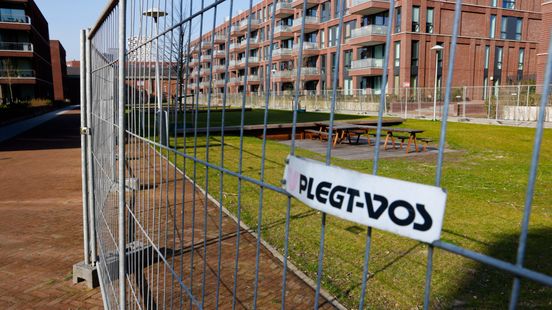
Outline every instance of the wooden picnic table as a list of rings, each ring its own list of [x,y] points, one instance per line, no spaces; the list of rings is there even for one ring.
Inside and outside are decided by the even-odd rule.
[[[417,134],[425,132],[424,130],[414,129],[409,128],[391,127],[382,127],[381,130],[383,132],[387,132],[386,137],[384,144],[384,150],[386,150],[390,139],[392,143],[394,149],[395,147],[395,139],[397,138],[401,140],[401,149],[402,145],[406,139],[405,137],[398,137],[393,134],[398,133],[408,133],[408,142],[406,148],[406,153],[409,153],[411,144],[414,144],[415,150],[418,153],[418,145]],[[357,127],[366,129],[369,134],[369,130],[377,130],[378,126],[369,126],[371,125],[364,126],[360,125]]]
[[[351,145],[352,143],[351,134],[356,134],[357,136],[356,142],[358,145],[361,134],[370,134],[371,130],[377,131],[378,126],[368,125],[359,125],[342,122],[335,122],[333,127],[334,135],[333,137],[328,137],[328,141],[332,140],[333,146],[344,141],[346,138]],[[418,141],[417,134],[425,132],[424,130],[394,127],[381,127],[382,132],[386,132],[386,138],[384,144],[384,150],[387,150],[390,140],[394,149],[395,147],[395,139],[401,139],[401,148],[407,138],[408,140],[406,148],[406,153],[410,153],[410,146],[414,143],[415,151],[418,152]],[[328,133],[330,124],[329,122],[316,122],[315,125],[320,126],[319,134],[321,139],[321,133]],[[395,133],[407,133],[409,137],[400,136],[396,136]],[[371,144],[369,140],[367,144]],[[326,131],[322,130],[326,129]]]

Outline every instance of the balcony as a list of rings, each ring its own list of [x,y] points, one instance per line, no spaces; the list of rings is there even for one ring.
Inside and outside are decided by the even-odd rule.
[[[282,70],[280,71],[272,71],[272,78],[274,81],[289,80],[287,79],[291,80],[293,78],[292,75],[292,71],[290,70]]]
[[[14,51],[29,52],[33,52],[33,44],[31,43],[8,42],[0,42],[0,51]]]
[[[0,23],[6,23],[25,24],[31,24],[31,20],[29,16],[23,15],[1,15],[0,18]]]
[[[283,25],[279,25],[274,28],[274,39],[277,40],[287,39],[292,38],[294,37],[293,30],[291,26]]]
[[[234,84],[243,85],[245,81],[245,76],[239,76],[241,77],[237,77],[231,78],[229,80],[229,84]],[[260,77],[257,75],[248,75],[247,79],[247,83],[250,84],[258,84],[260,81]]]
[[[378,13],[389,10],[389,4],[390,6],[389,0],[352,0],[351,6],[349,9],[349,14],[368,15],[376,14]]]
[[[319,29],[320,20],[318,17],[314,16],[306,16],[305,18],[305,22],[304,26],[305,28],[305,32],[310,32],[315,31]],[[292,28],[293,32],[301,32],[302,24],[302,19],[304,19],[300,16],[293,20],[293,26]]]
[[[351,33],[351,37],[346,42],[353,45],[368,46],[377,45],[382,44],[386,42],[387,26],[383,25],[369,25],[357,29],[353,29]]]
[[[294,10],[291,4],[289,3],[280,2],[276,4],[276,9],[275,7],[276,12],[275,16],[277,17],[275,18],[282,18],[290,16],[294,14]]]
[[[207,63],[211,62],[212,58],[212,56],[210,55],[202,55],[201,58],[201,62],[203,63]]]
[[[236,50],[239,46],[239,44],[237,43],[233,43],[231,44],[230,44],[229,48],[230,52],[232,52]]]
[[[291,2],[291,6],[296,9],[302,9],[305,1],[307,4],[307,8],[312,8],[312,7],[322,3],[327,0],[293,0],[295,1]]]
[[[213,66],[213,72],[216,73],[221,73],[225,71],[226,67],[225,65],[217,65]]]
[[[35,72],[34,70],[14,69],[12,70],[0,70],[0,78],[5,79],[24,79],[35,78]]]
[[[191,59],[189,63],[190,66],[193,67],[198,65],[199,63],[199,59],[195,58],[193,59]]]
[[[223,44],[227,41],[227,37],[226,36],[221,34],[216,34],[214,40],[215,44]]]
[[[249,48],[252,49],[257,49],[259,46],[260,41],[256,38],[251,38],[249,41]],[[246,49],[247,47],[247,39],[244,39],[244,40],[240,42],[237,48],[237,51],[242,51]]]
[[[202,50],[207,50],[212,48],[211,39],[209,38],[205,40],[202,43]]]
[[[302,80],[316,80],[320,79],[320,71],[315,67],[302,67],[301,70],[300,75]],[[297,75],[297,71],[299,70],[295,69],[292,72],[292,76],[294,79]]]
[[[318,55],[320,49],[319,47],[319,43],[317,42],[304,42],[303,47],[303,56],[307,56]],[[296,43],[293,48],[293,52],[299,54],[299,49],[302,45],[300,43]]]
[[[248,27],[249,20],[246,18],[239,23],[239,27],[238,28],[240,32],[246,32]],[[251,19],[251,31],[256,30],[260,27],[261,21],[260,19]]]
[[[224,87],[225,85],[225,80],[223,79],[219,79],[214,81],[214,85],[217,87]]]
[[[226,57],[226,53],[225,50],[214,50],[213,53],[214,58],[217,59],[221,59]]]
[[[259,57],[249,57],[248,64],[249,68],[251,66],[258,66],[259,62]],[[246,58],[244,57],[238,61],[238,67],[245,67],[246,63]]]
[[[355,60],[351,62],[351,67],[349,70],[349,74],[353,76],[378,76],[383,74],[383,65],[384,59],[368,58],[365,59]]]
[[[292,58],[293,56],[292,57],[293,50],[289,48],[280,48],[272,51],[273,60],[276,61],[288,59]]]

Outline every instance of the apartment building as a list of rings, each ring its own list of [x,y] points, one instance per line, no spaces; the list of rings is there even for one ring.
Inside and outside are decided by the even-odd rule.
[[[336,55],[338,24],[338,0],[299,0],[293,1],[261,0],[251,11],[246,11],[217,27],[213,33],[207,33],[191,43],[189,85],[195,85],[198,78],[200,91],[205,92],[210,85],[214,91],[223,92],[225,65],[229,62],[229,86],[231,92],[250,92],[263,91],[267,71],[272,70],[271,88],[275,93],[294,89],[299,58],[299,43],[301,32],[303,2],[308,1],[305,19],[305,40],[302,53],[301,89],[316,92],[331,89]],[[437,75],[437,85],[442,85],[447,72],[453,26],[455,1],[417,0],[396,0],[395,5],[395,18],[389,19],[389,0],[345,0],[347,9],[345,14],[341,56],[338,63],[339,69],[338,89],[349,95],[356,91],[377,94],[381,92],[384,56],[388,24],[392,23],[392,42],[388,72],[390,93],[396,93],[402,87],[433,87]],[[536,80],[542,66],[537,64],[537,54],[544,49],[546,44],[541,38],[543,17],[541,11],[550,5],[549,1],[533,0],[463,0],[453,86],[487,86],[523,83]],[[273,61],[269,64],[270,17],[274,3],[276,7],[276,26],[274,30]],[[248,19],[251,13],[249,59],[246,58]],[[225,54],[228,35],[231,37],[229,58]],[[243,78],[247,69],[249,74],[246,87]],[[214,74],[211,82],[208,75],[212,66]]]
[[[9,102],[19,100],[28,100],[32,98],[53,98],[53,82],[51,65],[50,46],[48,23],[33,0],[1,0],[0,5],[0,100]]]

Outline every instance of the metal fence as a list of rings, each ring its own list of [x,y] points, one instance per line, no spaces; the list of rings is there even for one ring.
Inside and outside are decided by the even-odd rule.
[[[541,94],[536,91],[540,86],[532,85],[514,85],[512,86],[470,87],[453,87],[451,91],[452,96],[449,109],[449,117],[481,119],[491,120],[521,122],[537,122]],[[396,94],[385,94],[384,115],[395,115],[407,118],[441,119],[444,107],[444,89],[424,88],[402,88],[397,90]],[[381,94],[368,89],[354,89],[346,91],[340,90],[336,91],[335,113],[348,113],[377,115],[379,111],[379,105]],[[332,107],[332,91],[302,91],[298,108],[313,112],[330,112]],[[281,91],[277,93],[271,92],[269,96],[269,109],[293,110],[294,102],[294,91]],[[246,94],[246,108],[263,109],[267,93],[261,91]],[[225,105],[229,107],[240,107],[243,94],[229,93],[226,97]],[[223,94],[217,91],[210,95],[212,107],[223,107]],[[551,122],[552,98],[548,99],[545,112],[545,122]],[[206,102],[208,94],[203,93],[199,94],[199,102]]]
[[[115,0],[110,3],[94,27],[83,34],[83,85],[86,95],[83,99],[83,142],[86,153],[83,159],[85,262],[98,268],[105,308],[135,309],[180,308],[343,308],[341,299],[348,298],[355,308],[365,309],[370,289],[371,268],[373,232],[371,226],[364,229],[363,260],[359,274],[345,273],[342,279],[330,279],[324,266],[340,255],[327,246],[329,216],[324,213],[306,213],[319,223],[317,233],[301,228],[295,222],[307,215],[295,212],[302,207],[274,179],[283,173],[283,163],[269,160],[267,132],[272,102],[284,102],[293,110],[293,123],[288,154],[295,155],[298,112],[302,101],[300,87],[307,0],[301,5],[301,27],[295,92],[279,101],[267,91],[253,103],[247,94],[216,94],[210,87],[205,94],[190,94],[189,89],[199,88],[199,79],[191,86],[187,77],[191,71],[191,42],[216,28],[222,17],[235,17],[237,0],[192,1]],[[514,278],[509,307],[517,308],[522,278],[552,287],[552,277],[524,267],[530,217],[543,136],[549,87],[544,87],[539,103],[532,101],[530,105],[537,107],[537,124],[516,261],[512,263],[443,241],[426,244],[425,277],[422,301],[425,309],[432,307],[432,282],[435,249],[472,260],[510,275]],[[488,99],[482,102],[482,117],[505,118],[512,113],[486,103],[504,96],[517,107],[525,106],[531,89],[515,88],[493,96],[472,95],[464,88],[460,94],[451,87],[462,0],[457,0],[448,70],[439,113],[442,117],[434,183],[441,188],[447,129],[447,119],[460,100],[479,97]],[[426,97],[427,91],[403,89],[406,104],[401,107],[401,100],[386,101],[385,87],[382,94],[365,102],[377,102],[378,126],[375,145],[380,145],[383,115],[386,110],[413,116],[432,106],[409,98]],[[262,134],[259,142],[251,142],[244,131],[247,105],[263,108]],[[302,244],[290,243],[295,234],[308,234],[307,241],[316,243],[318,250],[314,257],[300,252]],[[334,124],[339,95],[335,86],[324,101],[329,122]],[[358,279],[358,293],[352,297],[346,292],[337,296],[331,286],[337,282],[351,282],[350,278]],[[239,102],[238,117],[239,133],[227,135],[231,101]],[[393,23],[389,23],[383,68],[388,68]],[[380,150],[375,147],[372,170],[373,175],[379,174]],[[550,85],[552,72],[552,51],[548,56],[545,85]],[[246,22],[230,28],[244,28],[248,34],[255,22],[250,14]],[[157,96],[147,96],[143,89],[153,78]],[[337,41],[342,41],[344,14],[339,14]],[[326,165],[332,164],[332,147],[328,142],[324,158]],[[249,62],[251,38],[246,34],[245,69]],[[267,18],[273,30],[276,23],[275,5]],[[230,65],[226,63],[224,89],[228,89]],[[198,49],[215,42],[215,35],[200,43]],[[395,1],[390,0],[389,20],[393,20]],[[345,12],[346,0],[339,0],[339,12]],[[230,36],[226,36],[225,54],[229,56]],[[468,103],[460,108],[462,116],[469,114]],[[337,85],[339,70],[335,71],[331,85]],[[383,71],[382,86],[388,83],[387,70]],[[286,210],[281,217],[274,215],[274,209]],[[340,60],[341,48],[338,44],[335,58]],[[213,78],[213,68],[207,66],[209,77]],[[244,70],[244,85],[248,80],[248,70]],[[215,136],[210,128],[215,126],[220,129]],[[266,36],[273,43],[274,31]],[[254,2],[250,0],[246,9],[251,9]],[[162,96],[162,87],[166,87],[166,96]],[[270,73],[265,82],[270,85]],[[263,237],[271,233],[269,241]]]

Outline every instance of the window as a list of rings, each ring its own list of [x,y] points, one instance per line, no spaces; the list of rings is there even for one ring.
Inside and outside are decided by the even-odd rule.
[[[351,37],[352,30],[353,31],[356,27],[356,21],[350,21],[345,24],[345,38],[347,39]]]
[[[333,26],[335,27],[331,27],[327,30],[329,30],[329,38],[328,47],[332,47],[337,45],[337,26]]]
[[[420,30],[420,7],[418,6],[413,6],[412,13],[412,32],[419,32]]]
[[[401,8],[399,7],[400,8],[396,8],[395,26],[395,33],[400,33],[401,31]]]
[[[524,52],[525,52],[524,48],[520,48],[519,50],[518,65],[518,71],[523,71],[524,67]]]
[[[331,74],[333,75],[336,69],[336,53],[334,52],[332,53],[331,54]]]
[[[496,7],[497,5],[497,0],[491,0],[491,5],[492,7]]]
[[[411,54],[411,65],[414,69],[415,66],[416,68],[418,67],[419,49],[419,41],[412,41]]]
[[[485,52],[484,69],[488,69],[489,67],[490,51],[490,46],[486,45],[485,48]]]
[[[502,7],[502,8],[509,9],[515,9],[515,2],[517,1],[513,0],[503,0]]]
[[[326,47],[325,30],[321,30],[320,33],[320,46],[321,48],[325,48]]]
[[[502,16],[501,33],[501,39],[516,40],[521,40],[522,22],[522,18],[506,16]]]
[[[490,28],[489,37],[491,38],[495,38],[496,26],[496,15],[491,15],[490,18]]]
[[[321,4],[321,22],[325,22],[330,20],[331,14],[330,2],[324,2],[326,3]]]
[[[346,50],[344,54],[344,66],[346,69],[350,69],[351,68],[352,60],[353,51],[351,50]]]
[[[334,12],[333,18],[338,18],[339,16],[339,8],[338,6],[340,1],[336,1],[334,0],[334,9],[333,14]]]
[[[433,8],[429,8],[427,9],[426,26],[426,32],[429,33],[433,33],[434,29],[434,10]]]
[[[400,41],[396,41],[394,47],[394,66],[395,68],[399,68],[400,66]]]
[[[503,47],[496,47],[495,64],[495,68],[496,70],[500,70],[502,69],[503,55]]]

